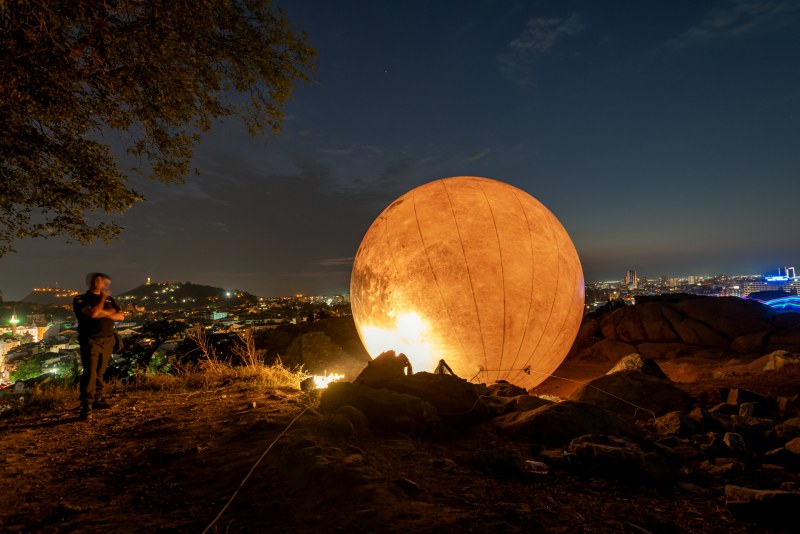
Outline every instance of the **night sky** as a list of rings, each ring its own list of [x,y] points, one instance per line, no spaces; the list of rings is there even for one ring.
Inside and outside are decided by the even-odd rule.
[[[53,239],[18,243],[18,252],[0,259],[0,286],[7,300],[23,297],[32,287],[55,285],[80,289],[87,271],[108,271],[114,278],[114,292],[128,290],[150,277],[155,281],[186,281],[247,290],[260,295],[347,292],[352,258],[369,224],[395,197],[422,183],[447,176],[472,175],[501,179],[525,190],[551,208],[573,238],[588,280],[621,279],[628,268],[645,276],[764,273],[781,265],[800,265],[800,172],[800,2],[784,0],[621,2],[546,2],[452,1],[354,2],[321,0],[281,2],[293,23],[306,31],[319,52],[317,83],[301,86],[287,107],[281,135],[266,140],[250,138],[236,119],[217,124],[197,149],[194,164],[202,174],[183,186],[136,185],[147,198],[118,220],[127,229],[113,245],[76,246]]]

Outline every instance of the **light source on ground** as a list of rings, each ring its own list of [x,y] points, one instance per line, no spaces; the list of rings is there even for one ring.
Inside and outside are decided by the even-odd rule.
[[[301,384],[301,389],[305,390],[324,389],[328,387],[328,385],[334,382],[340,381],[344,379],[346,375],[336,373],[328,374],[327,373],[323,375],[312,375],[307,377]]]
[[[529,388],[543,381],[563,361],[576,336],[582,316],[584,299],[583,273],[576,250],[563,226],[545,206],[522,190],[502,182],[479,177],[454,177],[427,183],[401,196],[382,212],[368,230],[355,257],[351,281],[351,302],[356,326],[367,351],[373,357],[389,349],[406,354],[415,370],[432,371],[440,359],[445,359],[458,375],[490,383],[501,378]]]

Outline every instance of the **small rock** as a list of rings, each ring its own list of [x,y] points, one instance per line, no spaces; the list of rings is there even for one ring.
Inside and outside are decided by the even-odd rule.
[[[780,396],[776,397],[775,401],[776,407],[781,414],[788,415],[797,415],[798,411],[797,398],[796,394],[794,397]]]
[[[791,440],[784,445],[785,449],[795,454],[796,455],[800,455],[800,437]]]
[[[761,465],[761,469],[765,472],[771,475],[779,475],[785,471],[784,467],[773,464],[765,463]]]
[[[457,466],[456,462],[448,458],[440,458],[431,460],[431,465],[436,468],[446,472],[452,471]]]
[[[709,409],[708,412],[713,414],[724,415],[739,415],[739,409],[738,405],[725,402],[716,405]]]
[[[399,478],[393,481],[396,484],[410,497],[417,497],[421,491],[417,483],[409,479],[405,478]]]
[[[730,451],[736,454],[747,454],[747,448],[744,439],[741,434],[731,432],[727,432],[723,437],[723,441]]]
[[[358,433],[369,429],[369,420],[364,413],[353,406],[349,405],[345,405],[337,409],[335,413],[348,419]]]
[[[505,380],[500,380],[488,386],[490,394],[494,396],[507,397],[514,397],[522,395],[527,395],[528,393],[526,389],[512,384]]]
[[[766,405],[768,402],[768,398],[755,392],[739,388],[733,388],[728,391],[727,403],[733,405],[740,404],[746,402],[757,402]]]
[[[364,459],[362,455],[358,454],[350,454],[341,461],[346,465],[361,464]]]
[[[730,429],[731,424],[729,419],[723,415],[704,410],[698,407],[688,413],[688,417],[700,424],[702,431],[724,432]],[[724,404],[725,407],[730,405]]]
[[[315,377],[311,376],[301,381],[300,387],[303,392],[309,392],[313,391],[316,387]]]
[[[750,417],[754,415],[755,409],[755,403],[751,402],[746,402],[739,405],[739,411],[738,415],[745,417]]]
[[[655,426],[656,430],[659,434],[676,435],[683,437],[688,437],[698,433],[701,429],[699,422],[679,411],[673,411],[655,419]]]
[[[546,449],[539,452],[539,457],[544,460],[550,465],[555,465],[553,466],[562,465],[568,463],[568,456],[563,449]]]
[[[525,394],[527,395],[519,395],[512,398],[514,402],[513,409],[519,412],[537,409],[543,406],[553,404],[553,402],[549,400],[537,396]]]
[[[524,460],[521,454],[517,450],[510,447],[501,446],[490,449],[482,450],[478,452],[475,458],[475,462],[477,466],[497,477],[511,477],[518,476],[525,473]]]
[[[254,409],[258,406],[257,405],[256,401],[251,401],[253,402],[248,403],[248,408],[250,409]]]
[[[676,485],[684,491],[698,495],[707,495],[708,491],[706,489],[691,483],[683,481],[679,481]]]
[[[524,467],[525,471],[529,473],[540,474],[547,474],[549,471],[549,466],[543,462],[539,462],[531,460],[524,461]]]
[[[800,467],[800,455],[794,453],[788,450],[784,447],[780,447],[766,452],[764,455],[764,460],[770,463],[794,469]]]
[[[746,467],[744,463],[735,459],[729,458],[716,458],[712,461],[704,461],[694,467],[697,474],[712,478],[732,478],[741,476],[746,473]]]
[[[782,441],[790,441],[800,436],[800,417],[796,417],[788,419],[775,427],[776,437]]]
[[[331,414],[328,419],[329,428],[337,436],[345,438],[349,438],[353,436],[355,430],[352,423],[345,416],[338,414]]]
[[[702,436],[698,436],[695,443],[699,445],[700,450],[706,454],[713,456],[727,451],[727,447],[719,435],[713,432],[710,432]]]
[[[767,360],[763,368],[764,371],[768,371],[779,370],[789,365],[795,365],[800,364],[800,354],[791,353],[784,350],[777,350],[764,356],[760,361],[763,359]]]
[[[645,476],[652,479],[663,479],[670,475],[671,471],[669,466],[666,461],[660,454],[650,452],[642,455],[640,469]]]

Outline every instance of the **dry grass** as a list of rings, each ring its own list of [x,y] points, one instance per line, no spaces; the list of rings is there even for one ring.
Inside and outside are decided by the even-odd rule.
[[[240,341],[233,349],[234,354],[243,364],[236,365],[218,358],[213,344],[203,329],[199,328],[188,335],[195,342],[200,353],[199,363],[194,365],[173,365],[171,373],[151,373],[144,371],[134,376],[125,384],[115,380],[107,385],[107,394],[123,394],[127,391],[165,391],[176,392],[226,388],[233,392],[252,391],[261,391],[273,389],[300,389],[300,382],[308,376],[301,368],[290,368],[280,363],[266,364],[264,351],[256,348],[251,328],[240,333]],[[24,413],[31,414],[71,409],[78,405],[78,389],[74,381],[65,381],[47,383],[23,394],[14,394],[0,397],[0,417]]]
[[[307,376],[301,370],[288,368],[280,363],[269,365],[257,363],[237,366],[223,362],[217,361],[211,366],[202,366],[190,369],[180,368],[173,374],[138,375],[127,388],[142,390],[167,390],[171,391],[213,389],[213,388],[228,387],[233,391],[260,391],[279,388],[300,389],[300,382]]]
[[[76,386],[61,382],[59,383],[51,383],[36,387],[32,390],[21,394],[9,394],[0,396],[0,417],[5,417],[23,413],[41,413],[49,411],[67,410],[77,404],[78,390]]]

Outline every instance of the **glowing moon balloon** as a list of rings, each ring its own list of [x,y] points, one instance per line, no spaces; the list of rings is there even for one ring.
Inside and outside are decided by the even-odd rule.
[[[439,360],[444,358],[458,376],[490,383],[501,378],[528,388],[538,385],[560,365],[572,345],[582,319],[584,300],[584,279],[579,257],[565,229],[547,208],[526,192],[503,182],[477,177],[454,177],[429,182],[406,193],[385,209],[369,228],[355,257],[351,280],[351,301],[353,314],[360,337],[372,358],[389,349],[405,353],[416,371],[432,371]]]

